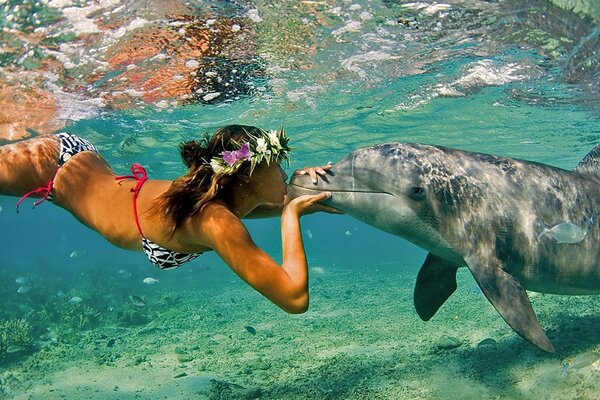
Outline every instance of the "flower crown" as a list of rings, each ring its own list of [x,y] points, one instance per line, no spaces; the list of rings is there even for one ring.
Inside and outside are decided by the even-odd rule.
[[[210,164],[214,172],[230,175],[234,173],[244,161],[251,161],[250,175],[257,165],[264,161],[268,164],[275,162],[288,161],[290,149],[288,145],[288,139],[283,128],[277,130],[272,130],[268,132],[264,130],[260,130],[259,136],[248,134],[251,140],[240,143],[234,142],[239,148],[233,151],[223,151],[220,156],[211,158]]]

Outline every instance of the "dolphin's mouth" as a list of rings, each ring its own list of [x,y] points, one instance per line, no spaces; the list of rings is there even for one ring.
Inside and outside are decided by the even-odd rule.
[[[292,182],[287,185],[292,186],[301,189],[309,191],[320,192],[325,192],[325,191],[333,193],[350,193],[373,194],[382,194],[389,195],[395,198],[395,195],[391,193],[383,191],[358,190],[352,189],[336,189],[308,187],[296,184]]]

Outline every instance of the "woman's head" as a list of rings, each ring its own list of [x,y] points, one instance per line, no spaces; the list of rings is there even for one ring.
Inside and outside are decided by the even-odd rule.
[[[283,129],[268,132],[256,127],[240,125],[229,125],[219,129],[210,137],[207,133],[199,140],[195,140],[179,144],[181,158],[188,169],[186,174],[174,180],[168,191],[158,198],[155,210],[160,210],[162,216],[173,221],[173,231],[187,218],[197,213],[205,203],[228,191],[233,183],[240,180],[261,179],[264,174],[263,168],[276,164],[279,172],[279,163],[288,160],[289,154],[288,140]],[[261,166],[254,179],[251,178],[255,169]]]
[[[241,172],[250,175],[258,164],[264,161],[268,164],[287,161],[289,152],[288,139],[283,129],[268,132],[254,126],[236,125],[231,125],[218,129],[212,137],[207,134],[199,141],[189,141],[180,145],[180,152],[184,163],[190,170],[210,166],[216,175],[235,175]]]

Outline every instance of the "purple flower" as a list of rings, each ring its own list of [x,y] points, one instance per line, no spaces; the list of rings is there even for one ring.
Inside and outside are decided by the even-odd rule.
[[[252,156],[252,152],[250,150],[250,146],[248,142],[246,142],[242,144],[241,148],[236,151],[236,154],[237,152],[239,158],[237,159],[248,159]]]
[[[229,166],[233,165],[237,161],[236,152],[234,151],[225,151],[222,153],[223,159]]]
[[[244,142],[239,150],[231,151],[225,151],[222,153],[223,159],[229,166],[233,166],[237,161],[242,160],[247,160],[251,158],[252,154],[250,147],[248,142]]]

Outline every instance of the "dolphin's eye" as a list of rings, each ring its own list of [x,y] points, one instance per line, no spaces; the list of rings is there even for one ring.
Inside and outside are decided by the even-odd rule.
[[[415,197],[419,198],[424,196],[425,192],[425,190],[421,187],[412,187],[410,190],[410,194],[414,197]]]

